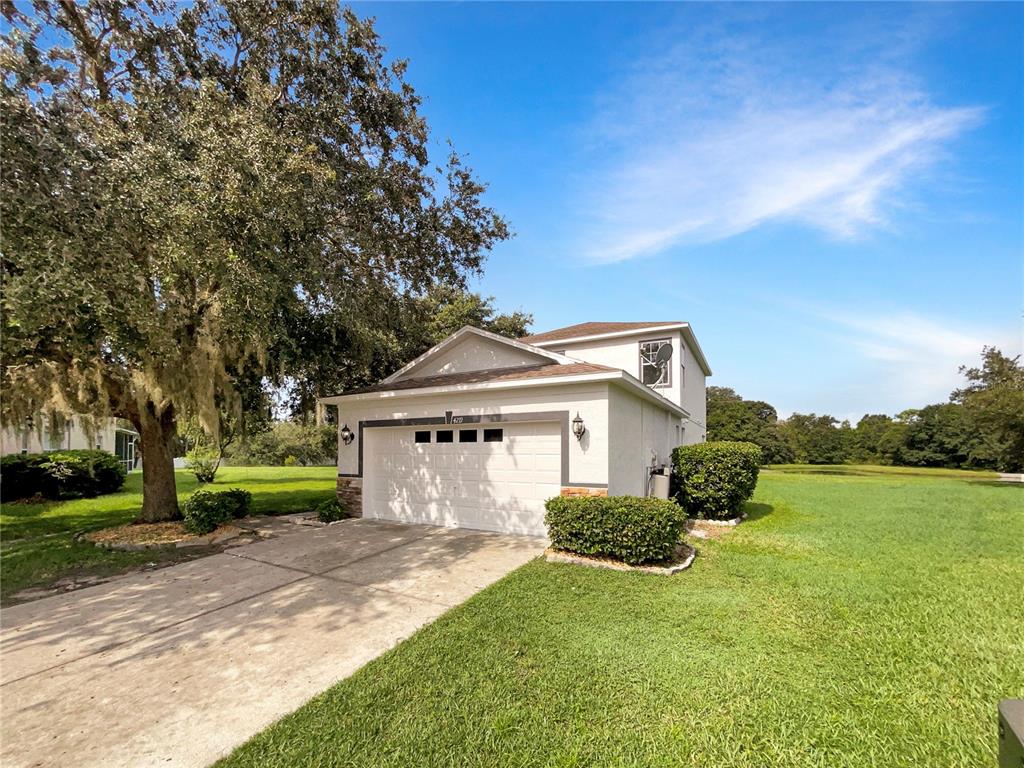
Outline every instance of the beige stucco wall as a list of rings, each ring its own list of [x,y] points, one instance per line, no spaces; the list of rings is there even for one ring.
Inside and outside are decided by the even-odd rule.
[[[609,495],[645,495],[652,458],[656,464],[669,464],[671,451],[678,444],[681,424],[680,418],[624,389],[612,386],[609,393]]]
[[[702,442],[706,439],[706,376],[685,341],[680,334],[680,342],[684,353],[680,359],[681,366],[677,369],[682,386],[681,391],[681,405],[690,415],[685,430],[683,444],[690,444]],[[685,365],[685,372],[681,369]]]
[[[550,358],[513,347],[509,345],[470,333],[446,349],[415,366],[401,375],[397,380],[442,374],[448,374],[472,371],[543,364],[553,362]]]
[[[687,410],[690,414],[682,442],[688,444],[704,441],[706,433],[706,377],[679,330],[633,335],[626,337],[580,342],[553,343],[545,346],[549,350],[564,351],[567,356],[584,361],[620,368],[640,380],[639,344],[643,341],[670,339],[673,347],[671,386],[652,389]]]
[[[581,442],[570,434],[568,443],[569,483],[575,485],[608,484],[608,414],[608,384],[603,382],[586,383],[451,392],[437,395],[407,396],[396,395],[377,399],[338,402],[339,428],[347,424],[356,433],[360,420],[397,419],[445,416],[447,410],[457,415],[498,414],[555,411],[568,411],[570,419],[579,413],[588,430]],[[358,470],[358,438],[346,447],[339,437],[338,468],[339,474],[355,474]]]

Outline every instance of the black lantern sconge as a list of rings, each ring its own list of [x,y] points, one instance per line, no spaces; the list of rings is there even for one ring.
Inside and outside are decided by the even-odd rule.
[[[349,445],[355,439],[355,435],[346,424],[342,428],[340,432],[340,436],[342,440],[345,445]]]
[[[572,429],[574,434],[578,441],[581,441],[583,436],[586,432],[586,428],[583,421],[578,412],[572,422]]]

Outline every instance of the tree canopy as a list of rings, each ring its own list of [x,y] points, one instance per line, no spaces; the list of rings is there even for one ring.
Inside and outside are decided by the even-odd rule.
[[[854,427],[827,414],[793,414],[777,423],[775,409],[762,401],[746,401],[731,388],[709,387],[707,393],[709,439],[746,440],[761,445],[767,463],[798,462],[816,464],[853,462],[960,468],[988,468],[1011,472],[1024,470],[1024,369],[1018,357],[1008,357],[995,348],[984,348],[981,367],[962,367],[968,385],[952,393],[949,402],[905,410],[893,417],[883,414],[865,414]]]
[[[369,359],[395,308],[441,284],[461,289],[494,243],[509,236],[505,221],[482,201],[484,187],[453,151],[437,164],[429,157],[429,131],[402,60],[390,61],[371,23],[329,2],[214,3],[94,2],[36,2],[30,15],[3,4],[10,31],[3,37],[2,124],[3,318],[3,420],[8,423],[42,409],[129,418],[140,434],[144,477],[143,520],[165,519],[177,514],[171,454],[177,419],[197,418],[212,435],[220,429],[220,414],[241,409],[240,380],[302,375],[307,358],[330,345],[340,362]]]

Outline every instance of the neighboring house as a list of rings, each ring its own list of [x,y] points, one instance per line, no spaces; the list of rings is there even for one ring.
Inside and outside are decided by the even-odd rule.
[[[514,340],[467,326],[378,384],[321,399],[321,404],[338,406],[338,493],[354,514],[375,518],[537,535],[545,534],[543,501],[555,495],[646,494],[652,467],[668,464],[673,447],[705,440],[705,377],[712,373],[687,322],[663,323],[587,323]]]
[[[49,417],[39,414],[18,427],[10,426],[0,431],[0,455],[15,453],[37,453],[59,450],[82,449],[99,449],[114,453],[121,461],[128,472],[138,467],[137,433],[130,423],[122,419],[106,418],[97,420],[96,429],[91,433],[85,429],[84,420],[77,416],[64,420],[62,426],[51,433]]]

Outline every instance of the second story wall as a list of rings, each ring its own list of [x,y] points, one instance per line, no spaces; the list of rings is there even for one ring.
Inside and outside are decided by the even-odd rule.
[[[682,356],[687,354],[680,335],[676,330],[608,339],[579,342],[567,341],[563,344],[552,344],[545,346],[551,351],[564,352],[567,356],[584,361],[620,368],[643,382],[641,371],[641,342],[649,341],[668,340],[672,346],[672,357],[668,364],[669,372],[669,382],[667,386],[651,387],[657,392],[673,402],[686,408],[680,363]],[[691,361],[686,361],[687,367],[691,367]],[[689,381],[689,371],[687,371],[687,381]]]

